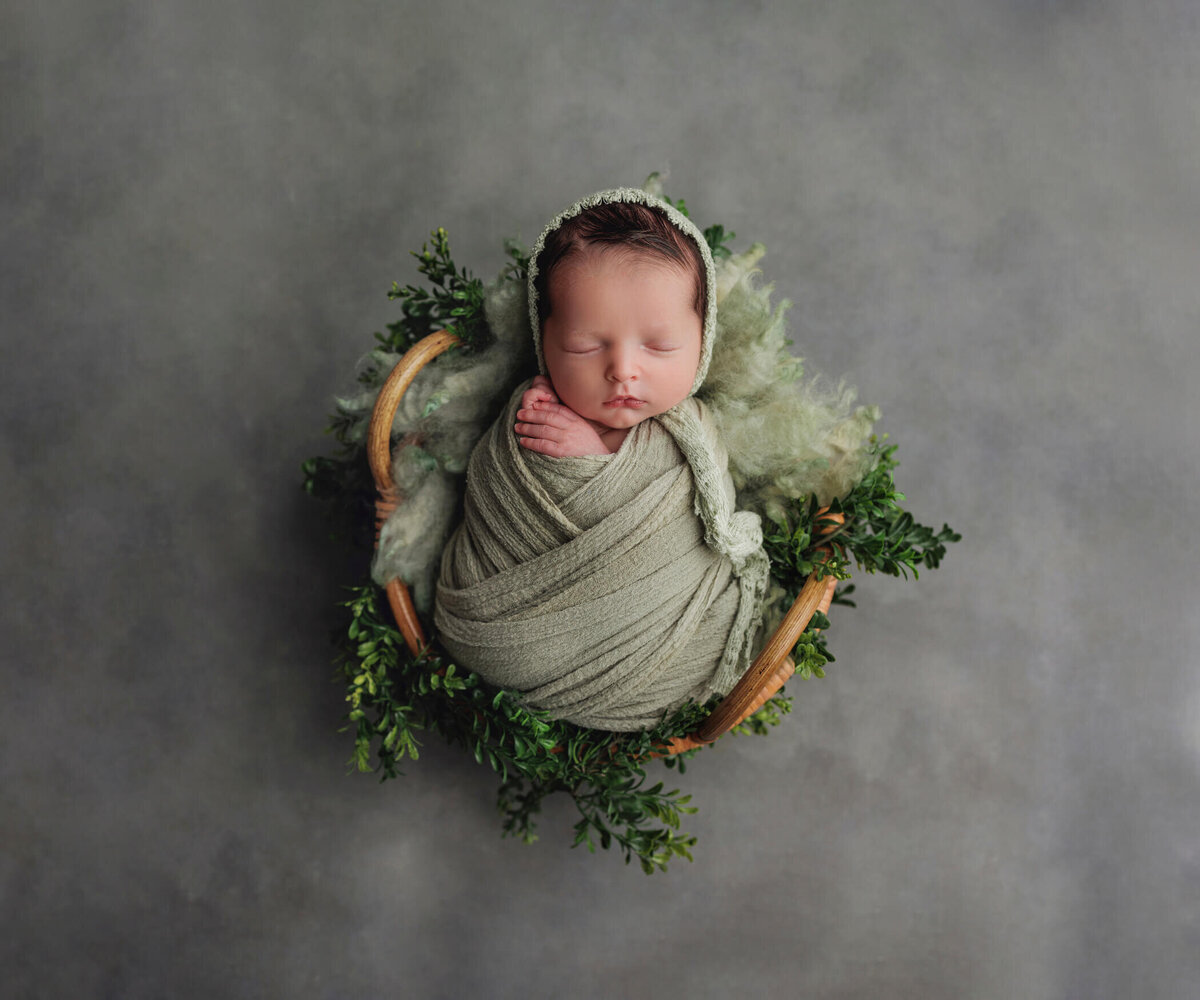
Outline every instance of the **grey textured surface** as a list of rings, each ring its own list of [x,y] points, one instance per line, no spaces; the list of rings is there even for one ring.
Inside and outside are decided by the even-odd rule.
[[[1200,305],[1200,20],[1192,1],[651,4],[121,3],[4,3],[0,33],[3,339],[0,343],[4,691],[0,799],[5,997],[648,997],[1193,998],[1200,993],[1200,691],[1194,578]],[[697,860],[650,879],[610,856],[568,851],[570,813],[552,807],[535,847],[499,839],[491,775],[435,743],[400,783],[349,775],[325,635],[344,570],[298,488],[300,460],[325,449],[324,416],[372,332],[395,315],[383,293],[433,225],[447,226],[459,257],[482,274],[498,270],[503,236],[534,237],[549,215],[585,193],[665,168],[700,222],[719,221],[770,248],[763,267],[788,299],[798,347],[818,368],[853,379],[901,444],[899,478],[920,520],[949,521],[966,536],[941,569],[915,583],[861,580],[859,608],[836,616],[830,677],[803,685],[788,725],[765,740],[734,740],[701,757],[682,779],[699,804]]]

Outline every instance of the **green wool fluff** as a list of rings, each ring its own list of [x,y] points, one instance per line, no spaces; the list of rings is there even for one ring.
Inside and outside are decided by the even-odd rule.
[[[785,299],[773,308],[770,301],[772,286],[759,284],[756,265],[766,251],[762,244],[754,244],[747,252],[717,262],[717,331],[709,375],[698,395],[713,412],[730,456],[730,470],[738,491],[739,505],[769,516],[781,515],[784,501],[816,495],[822,505],[847,493],[870,470],[872,458],[867,446],[872,424],[880,416],[877,407],[854,407],[855,389],[821,379],[804,379],[802,360],[789,354],[784,317],[790,305]]]
[[[526,294],[523,284],[500,277],[485,292],[485,312],[494,341],[477,354],[450,352],[423,368],[404,395],[392,426],[392,439],[408,437],[412,446],[394,448],[393,475],[402,499],[398,508],[383,527],[372,567],[372,577],[381,587],[397,575],[410,585],[417,608],[426,613],[432,608],[435,581],[442,548],[460,512],[464,473],[471,450],[499,412],[514,387],[533,370],[534,358],[527,320]],[[376,350],[367,363],[371,377],[366,390],[352,400],[338,401],[344,412],[352,409],[368,420],[376,395],[400,356]]]

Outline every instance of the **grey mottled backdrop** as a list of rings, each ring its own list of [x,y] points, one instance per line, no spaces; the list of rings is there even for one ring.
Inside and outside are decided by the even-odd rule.
[[[1200,702],[1195,564],[1200,291],[1200,11],[1192,0],[724,3],[101,2],[4,2],[0,16],[3,602],[0,992],[7,997],[456,997],[1189,998],[1200,996]],[[328,448],[324,418],[373,332],[397,314],[384,293],[433,225],[449,228],[458,257],[482,275],[499,270],[503,236],[533,237],[549,215],[582,194],[659,169],[701,222],[719,221],[770,248],[763,268],[789,300],[797,347],[816,368],[854,380],[901,446],[899,479],[918,518],[964,532],[943,568],[914,583],[861,580],[859,608],[835,615],[829,678],[792,686],[797,711],[769,740],[734,739],[703,755],[681,780],[699,803],[697,860],[649,879],[614,856],[569,851],[570,810],[553,806],[533,847],[499,838],[491,774],[435,742],[399,783],[351,775],[326,635],[345,570],[299,488],[299,462]]]

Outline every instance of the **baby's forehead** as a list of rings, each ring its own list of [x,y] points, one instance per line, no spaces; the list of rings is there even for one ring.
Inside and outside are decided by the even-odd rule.
[[[679,262],[636,246],[614,245],[590,245],[562,258],[548,277],[547,288],[552,293],[593,274],[599,268],[603,268],[610,280],[652,280],[659,274],[664,286],[676,284],[680,275],[690,277],[697,286],[701,279],[694,269]]]

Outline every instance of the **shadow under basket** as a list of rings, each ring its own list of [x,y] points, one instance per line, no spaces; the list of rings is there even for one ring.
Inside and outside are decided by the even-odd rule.
[[[759,710],[788,681],[795,668],[789,654],[817,610],[827,611],[837,582],[833,577],[818,579],[815,571],[807,580],[794,603],[746,673],[691,734],[674,738],[660,747],[658,755],[668,756],[709,744]],[[368,458],[376,487],[376,545],[380,530],[400,500],[392,475],[391,429],[400,400],[422,368],[458,342],[458,337],[446,329],[430,334],[411,347],[393,369],[379,393],[369,425],[367,443]],[[427,637],[418,618],[407,584],[395,577],[386,586],[387,597],[397,625],[412,655],[418,655],[437,636]]]

